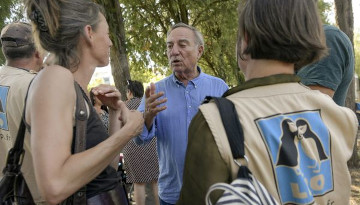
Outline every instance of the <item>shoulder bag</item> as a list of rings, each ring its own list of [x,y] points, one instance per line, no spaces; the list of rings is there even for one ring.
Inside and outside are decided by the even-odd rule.
[[[22,174],[21,169],[22,161],[24,157],[25,151],[23,148],[24,138],[26,129],[24,121],[25,119],[25,107],[23,113],[15,143],[13,147],[9,150],[5,167],[3,170],[4,175],[0,182],[0,203],[3,205],[10,205],[14,204],[23,205],[31,205],[35,204],[30,191]],[[86,130],[87,112],[85,101],[82,95],[80,87],[76,82],[75,87],[77,97],[76,102],[76,125],[75,148],[75,153],[85,150],[86,144],[85,134]],[[61,204],[86,205],[86,188],[85,186],[75,193],[63,202]]]
[[[21,167],[23,160],[25,152],[23,148],[24,137],[26,128],[24,122],[24,111],[14,146],[8,152],[7,159],[5,167],[2,172],[3,172],[3,177],[0,182],[0,201],[2,205],[10,205],[14,204],[25,205],[30,205],[35,204],[29,189],[25,181],[21,171]]]

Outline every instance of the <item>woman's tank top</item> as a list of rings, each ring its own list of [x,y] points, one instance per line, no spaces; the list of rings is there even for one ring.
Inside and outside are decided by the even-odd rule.
[[[89,107],[89,116],[87,121],[86,140],[86,149],[90,149],[108,138],[109,136],[103,124],[95,110],[91,105],[90,101],[87,96],[82,89],[82,94],[86,101]],[[117,186],[120,181],[120,176],[114,168],[108,165],[96,178],[86,185],[87,198],[90,198],[102,192],[105,192],[113,189]],[[28,131],[31,132],[31,128],[29,124],[25,121],[26,126]],[[72,147],[72,153],[74,149],[75,138],[73,138]],[[73,133],[75,137],[76,129],[74,126]]]

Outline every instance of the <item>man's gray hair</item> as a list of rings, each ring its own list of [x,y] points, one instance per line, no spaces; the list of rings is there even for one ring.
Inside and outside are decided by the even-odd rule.
[[[167,35],[168,37],[170,33],[175,29],[180,27],[187,28],[193,31],[195,36],[195,43],[197,43],[197,44],[202,46],[205,47],[204,45],[204,41],[203,36],[200,31],[198,31],[195,27],[188,25],[184,23],[178,23],[174,25],[173,25],[169,31],[168,31]]]

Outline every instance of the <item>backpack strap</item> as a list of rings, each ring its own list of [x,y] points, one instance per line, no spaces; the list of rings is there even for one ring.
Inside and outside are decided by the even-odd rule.
[[[234,159],[241,158],[245,158],[245,153],[244,138],[243,131],[242,127],[238,118],[237,112],[233,103],[229,100],[225,98],[213,98],[213,99],[219,110],[221,117],[228,139],[232,152]]]
[[[75,126],[74,147],[74,154],[86,150],[86,131],[88,115],[86,104],[86,102],[84,98],[82,89],[78,83],[74,81],[74,85],[76,93],[76,99],[75,122]],[[86,185],[85,185],[72,195],[60,203],[60,205],[86,205],[87,203],[86,192]]]
[[[75,134],[75,140],[74,153],[78,153],[83,151],[86,150],[86,131],[88,115],[86,104],[80,85],[76,82],[74,82],[75,89],[76,93],[76,105],[75,118],[76,120],[75,125],[76,129]],[[72,204],[86,205],[86,185],[80,189],[71,196],[72,200]]]
[[[83,95],[83,92],[80,86],[77,82],[74,82],[74,85],[76,93],[76,97],[75,124],[74,149],[74,153],[78,153],[83,151],[86,150],[86,130],[88,115],[86,104],[86,102]],[[61,205],[86,205],[87,203],[86,192],[86,184],[85,186],[81,188],[76,192],[59,204]]]
[[[75,117],[76,121],[75,124],[76,128],[74,153],[82,152],[82,151],[86,150],[86,128],[88,115],[87,111],[86,102],[83,96],[81,88],[79,84],[75,82],[74,84],[76,92],[76,106]]]
[[[219,110],[222,121],[226,132],[233,157],[234,162],[239,166],[239,169],[237,177],[240,178],[250,178],[249,173],[251,173],[247,167],[247,163],[246,165],[241,164],[237,159],[245,159],[246,163],[248,160],[245,154],[244,135],[242,127],[239,120],[238,114],[233,103],[226,98],[218,97],[207,97],[207,100],[213,99]]]

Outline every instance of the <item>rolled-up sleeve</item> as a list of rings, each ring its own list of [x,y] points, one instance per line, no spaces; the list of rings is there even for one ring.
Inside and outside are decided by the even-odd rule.
[[[151,127],[150,130],[148,130],[145,124],[144,122],[144,124],[142,133],[138,136],[134,138],[134,142],[138,145],[144,145],[150,142],[155,135],[156,128],[155,123],[155,118]],[[139,106],[137,110],[143,113],[145,110],[145,97],[143,97]]]
[[[154,122],[150,130],[148,130],[145,124],[144,124],[142,133],[138,136],[134,138],[134,142],[138,145],[144,145],[150,142],[155,135],[155,127]]]

